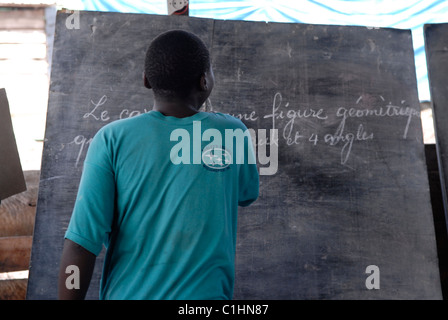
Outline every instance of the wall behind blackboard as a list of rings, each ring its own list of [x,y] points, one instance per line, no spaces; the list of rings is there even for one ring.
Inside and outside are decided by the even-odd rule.
[[[69,221],[88,144],[97,130],[109,122],[151,110],[152,93],[141,86],[145,50],[153,37],[168,29],[183,28],[198,34],[210,48],[217,84],[209,100],[209,109],[239,116],[251,129],[278,129],[279,161],[278,171],[273,175],[261,175],[261,198],[251,207],[240,210],[237,248],[235,299],[432,299],[441,297],[434,232],[426,170],[410,30],[215,20],[182,17],[90,12],[80,12],[80,29],[67,29],[65,24],[68,14],[59,13],[57,19],[46,134],[28,293],[28,299],[50,299],[56,297],[56,282],[64,233]],[[380,271],[381,286],[378,290],[366,288],[366,267],[376,265]],[[97,298],[101,256],[88,297]]]

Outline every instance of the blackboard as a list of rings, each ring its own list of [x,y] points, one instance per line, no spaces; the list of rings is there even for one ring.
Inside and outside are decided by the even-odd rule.
[[[448,193],[447,189],[448,159],[448,130],[447,126],[448,116],[448,30],[448,24],[429,24],[424,26],[426,56],[427,58],[428,73],[433,111],[437,151],[439,164],[439,168],[444,206],[445,216],[447,216],[447,205]]]
[[[9,105],[5,88],[1,88],[0,91],[0,201],[16,194],[26,191],[26,187],[24,175],[22,169],[13,128]]]
[[[144,56],[149,40],[167,29],[180,28],[192,31],[203,39],[211,51],[216,80],[215,88],[208,102],[208,108],[240,117],[251,129],[278,129],[278,170],[272,175],[260,175],[260,198],[254,205],[240,210],[237,245],[235,299],[441,299],[440,281],[425,159],[410,30],[357,27],[213,20],[187,17],[89,12],[80,11],[80,29],[67,29],[65,24],[68,14],[58,13],[57,19],[45,142],[28,292],[28,299],[51,299],[55,297],[58,268],[64,233],[69,221],[89,140],[101,126],[112,121],[151,110],[152,94],[141,85]],[[369,266],[376,266],[380,277],[380,289],[369,289],[365,281],[370,276]],[[99,261],[88,297],[93,299],[98,297],[98,282],[101,266]],[[272,143],[267,149],[274,147],[275,140],[257,140],[258,147]],[[259,164],[260,170],[268,165]]]

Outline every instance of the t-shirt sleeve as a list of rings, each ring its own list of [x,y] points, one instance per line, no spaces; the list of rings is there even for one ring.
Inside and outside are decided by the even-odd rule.
[[[100,131],[93,139],[90,144],[84,164],[82,175],[75,204],[69,225],[64,238],[69,239],[96,255],[101,252],[103,243],[105,243],[111,230],[114,212],[115,194],[115,184],[114,173],[111,160],[110,152],[108,151],[107,140],[103,131]]]
[[[248,206],[254,202],[258,198],[259,194],[259,177],[253,145],[250,132],[246,127],[245,133],[247,137],[245,140],[247,153],[243,162],[241,165],[239,173],[239,186],[238,205],[243,207]]]

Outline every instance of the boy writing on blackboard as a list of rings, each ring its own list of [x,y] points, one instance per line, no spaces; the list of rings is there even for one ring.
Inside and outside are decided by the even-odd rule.
[[[223,140],[202,139],[198,148],[197,134],[201,136],[205,131],[224,136],[228,130],[247,130],[241,121],[224,114],[198,111],[213,90],[214,78],[208,50],[202,41],[192,33],[174,29],[160,35],[153,40],[146,54],[144,83],[147,88],[152,88],[154,93],[154,106],[152,111],[137,117],[113,122],[105,126],[96,134],[89,147],[74,209],[66,235],[59,274],[58,295],[59,299],[83,299],[89,286],[96,258],[103,244],[107,247],[100,288],[100,299],[231,299],[233,294],[237,215],[238,205],[247,206],[258,198],[259,179],[256,164],[246,161],[239,164]],[[248,152],[253,152],[250,139],[244,139]],[[80,279],[75,278],[77,271]]]

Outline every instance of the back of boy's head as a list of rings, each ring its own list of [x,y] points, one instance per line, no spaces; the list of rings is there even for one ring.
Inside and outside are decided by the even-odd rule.
[[[172,30],[161,34],[154,39],[147,50],[145,62],[145,75],[155,94],[159,96],[168,97],[185,97],[190,93],[194,86],[198,84],[202,75],[210,69],[210,59],[209,52],[202,40],[192,33],[181,30]]]

